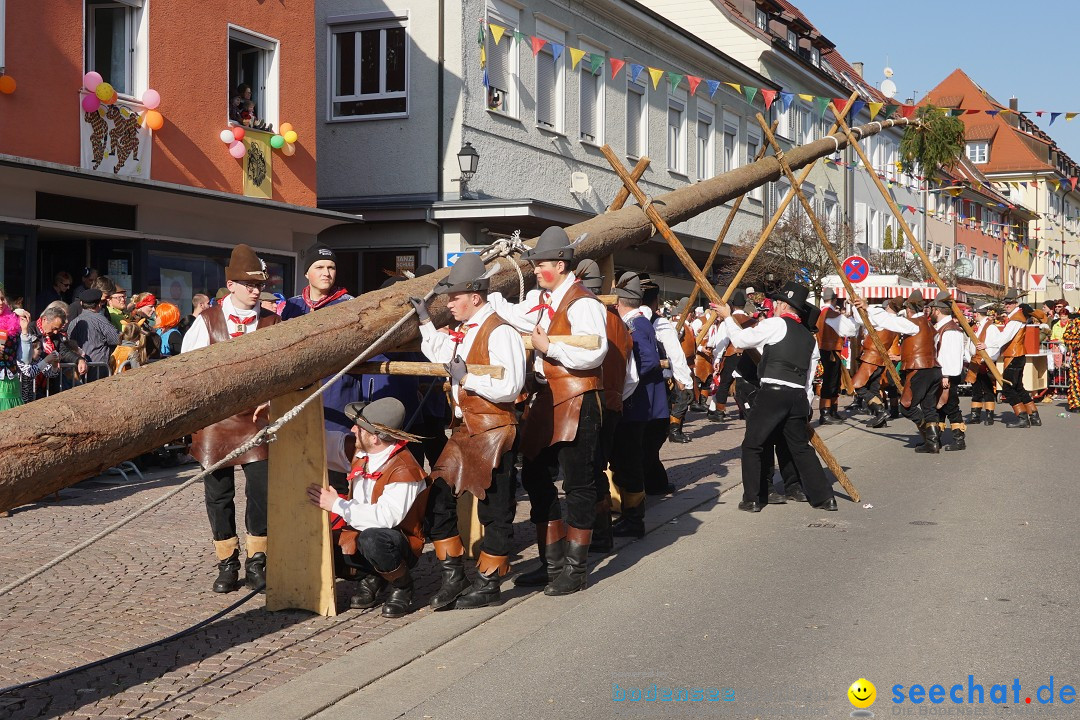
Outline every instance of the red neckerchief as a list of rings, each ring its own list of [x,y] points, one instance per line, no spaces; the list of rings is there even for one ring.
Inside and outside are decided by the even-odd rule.
[[[44,351],[46,355],[51,354],[56,350],[55,344],[50,333],[46,333],[43,328],[43,319],[39,318],[36,322],[36,326],[41,337]]]
[[[782,318],[789,318],[797,323],[802,324],[802,319],[797,315],[793,313],[783,313],[779,316]]]
[[[463,329],[461,330],[449,330],[448,333],[454,340],[456,344],[461,344],[463,341],[469,329],[477,327],[477,323],[470,323],[459,326]]]
[[[555,313],[554,308],[546,301],[550,300],[551,292],[544,292],[541,296],[544,301],[529,310],[528,314],[538,310],[547,310],[549,321],[553,319]]]
[[[315,310],[329,304],[347,294],[346,288],[340,287],[332,288],[329,295],[316,302],[312,302],[310,298],[310,286],[304,288],[301,294],[301,298],[310,310]]]
[[[365,457],[361,466],[353,470],[348,474],[347,479],[350,483],[350,493],[347,495],[338,494],[340,498],[347,501],[352,499],[351,484],[354,479],[359,478],[377,480],[382,474],[381,470],[371,473],[366,472],[368,457]],[[330,524],[332,530],[339,530],[347,526],[343,517],[331,512],[330,515]],[[387,459],[387,462],[408,444],[408,441],[401,440],[397,442]]]
[[[236,331],[230,333],[230,337],[235,338],[244,335],[245,331],[241,328],[255,322],[257,318],[257,314],[244,319],[230,313],[228,320],[241,327]]]

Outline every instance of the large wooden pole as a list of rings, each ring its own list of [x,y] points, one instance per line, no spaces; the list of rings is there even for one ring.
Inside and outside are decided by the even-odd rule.
[[[852,129],[840,118],[841,126],[850,144],[856,151],[881,195],[887,203],[912,247],[941,291],[948,292],[948,288],[906,222],[899,208],[870,163],[853,133],[859,133],[859,137],[863,137],[863,128]],[[950,296],[950,304],[954,316],[972,342],[975,346],[982,344],[954,300]],[[1006,382],[996,364],[985,350],[976,350],[998,382],[1002,387]],[[897,383],[898,388],[903,386]]]
[[[745,195],[741,195],[736,199],[714,244],[702,268],[704,274],[709,273],[721,246],[724,242],[727,234],[743,202]],[[695,284],[681,313],[676,329],[677,334],[681,333],[690,309],[695,303],[701,288]],[[765,156],[768,147],[763,143],[755,156],[755,162]],[[775,131],[778,121],[774,121],[770,127]]]
[[[844,272],[841,262],[819,221],[812,207],[800,186],[795,185],[796,180],[773,133],[767,125],[763,116],[759,113],[756,118],[763,130],[769,143],[774,147],[775,154],[800,201],[814,229],[829,257],[850,298],[856,297],[856,291]],[[882,342],[865,309],[858,307],[861,318],[875,348],[882,358],[889,358],[888,350]],[[893,362],[885,362],[885,368],[897,387],[902,387],[903,384]],[[830,103],[829,108],[837,115],[835,107]]]
[[[393,327],[409,309],[406,298],[423,296],[450,271],[445,267],[429,275],[415,278],[250,334],[88,384],[1,413],[0,426],[0,511],[28,503],[234,414],[336,373]],[[650,207],[670,225],[676,225],[780,177],[782,171],[774,157],[765,159],[655,198]],[[576,252],[577,257],[599,258],[650,239],[654,225],[640,207],[624,207],[566,228],[572,238],[589,233]],[[847,145],[847,139],[826,138],[787,151],[790,167],[798,169]],[[518,274],[504,262],[503,269],[491,279],[491,289],[514,295],[517,289]],[[416,323],[404,323],[390,334],[379,349],[404,345],[418,336]],[[435,299],[429,308],[434,322],[441,325],[451,321],[443,299]],[[881,131],[877,123],[861,128],[863,136]],[[98,420],[107,410],[108,422]]]
[[[647,215],[661,235],[667,242],[688,271],[694,276],[699,285],[712,302],[719,305],[724,303],[710,283],[705,280],[700,271],[671,229],[630,176],[609,146],[605,145],[601,150],[620,178],[645,210]],[[860,499],[857,491],[846,475],[842,467],[820,437],[808,426],[811,443],[855,503]]]
[[[605,212],[610,213],[622,209],[630,196],[630,191],[625,185],[621,185],[614,199]],[[641,156],[632,171],[631,176],[635,182],[639,181],[651,162],[650,158],[646,156]]]

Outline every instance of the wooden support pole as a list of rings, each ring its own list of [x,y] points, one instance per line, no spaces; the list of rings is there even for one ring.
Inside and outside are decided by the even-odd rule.
[[[612,202],[608,207],[606,211],[608,213],[616,211],[622,208],[630,196],[630,192],[626,185],[622,185],[616,194]],[[641,156],[630,174],[635,183],[639,181],[651,162],[650,158],[646,156]]]
[[[707,274],[711,269],[720,247],[724,242],[727,234],[738,212],[745,197],[745,193],[734,200],[733,205],[702,269],[703,273]],[[699,286],[695,284],[688,299],[686,305],[683,309],[676,327],[676,333],[681,334],[689,309],[693,307],[700,290]],[[763,143],[755,157],[755,161],[762,159],[767,151],[767,146]],[[771,126],[774,131],[778,125],[778,121],[774,121]]]
[[[850,146],[854,148],[863,164],[870,170],[869,174],[878,190],[888,205],[915,252],[919,256],[931,277],[942,291],[948,292],[948,288],[943,281],[924,250],[913,234],[896,203],[888,192],[877,173],[872,171],[873,166],[868,160],[852,130],[842,118],[838,118]],[[954,316],[974,345],[982,344],[954,300],[950,297],[950,305]],[[978,350],[978,352],[999,384],[1003,386],[1006,382],[996,364],[985,350]]]
[[[806,180],[816,164],[816,160],[803,167],[804,168],[798,179],[798,184],[792,184],[785,196],[774,212],[772,217],[740,268],[729,284],[722,299],[726,303],[735,289],[739,284],[783,215],[794,196],[794,191]],[[858,93],[853,91],[845,106],[845,113],[851,107],[852,101],[858,98]],[[829,132],[830,137],[840,127],[835,120]]]
[[[418,376],[448,376],[449,374],[443,363],[397,361],[387,361],[385,362],[370,362],[357,365],[352,372],[357,375],[376,374]],[[468,372],[477,375],[487,375],[497,379],[503,379],[504,367],[491,365],[468,365]]]
[[[774,147],[775,155],[805,211],[814,229],[829,257],[849,296],[854,299],[856,293],[854,287],[844,272],[842,264],[803,191],[800,185],[796,185],[795,177],[773,133],[767,125],[762,115],[758,113],[756,117],[765,134],[768,143]],[[862,321],[877,352],[886,360],[889,356],[888,349],[882,342],[865,309],[858,307]],[[884,367],[897,387],[902,387],[903,384],[893,362],[886,362]],[[837,109],[830,104],[830,107],[835,114]]]
[[[562,343],[574,347],[592,350],[598,349],[600,345],[600,337],[596,335],[556,335],[549,337],[549,341]],[[394,348],[391,352],[420,352],[420,341],[414,341]],[[526,351],[533,349],[531,335],[521,335]],[[384,373],[379,370],[375,369],[367,371],[371,374],[415,374],[413,373]],[[426,373],[419,373],[429,375],[447,375],[446,371],[443,369],[436,372]],[[361,374],[365,366],[360,366],[356,373]],[[366,366],[378,366],[384,363],[370,363]],[[396,365],[403,365],[398,361],[390,361]],[[492,366],[477,366],[478,368]],[[495,377],[501,377],[501,373]]]
[[[717,305],[723,304],[727,301],[721,299],[712,285],[708,282],[666,222],[659,214],[645,195],[633,180],[609,146],[605,145],[601,150],[620,178],[633,194],[647,216],[710,300]],[[809,429],[811,443],[852,499],[857,502],[859,498],[858,492],[850,482],[839,463],[811,427]]]

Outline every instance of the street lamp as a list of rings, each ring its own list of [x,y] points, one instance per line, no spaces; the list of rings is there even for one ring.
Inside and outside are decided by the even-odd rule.
[[[474,148],[470,142],[465,142],[461,149],[457,155],[461,176],[459,180],[462,184],[463,191],[465,185],[475,174],[477,170],[480,157],[478,151]]]

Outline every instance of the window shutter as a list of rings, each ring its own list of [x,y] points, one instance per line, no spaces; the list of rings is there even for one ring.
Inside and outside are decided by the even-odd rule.
[[[642,95],[628,88],[627,93],[627,103],[626,126],[627,137],[626,141],[627,149],[627,154],[633,157],[639,157],[641,153],[641,115]]]
[[[597,105],[596,101],[597,85],[597,77],[583,69],[579,75],[580,85],[580,133],[583,138],[589,140],[595,140],[597,136]]]
[[[489,37],[487,54],[488,62],[487,68],[490,87],[507,93],[510,88],[509,53],[511,44],[510,38],[504,38],[505,42],[495,45],[494,40]]]
[[[553,54],[541,50],[537,55],[537,93],[536,104],[537,122],[550,127],[555,127],[555,70]]]

